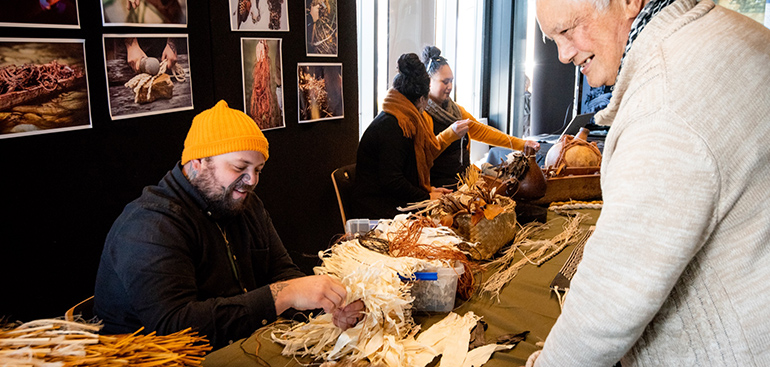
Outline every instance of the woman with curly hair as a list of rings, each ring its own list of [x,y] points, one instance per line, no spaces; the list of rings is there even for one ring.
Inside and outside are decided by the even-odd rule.
[[[358,148],[351,218],[392,218],[400,212],[396,208],[410,203],[437,198],[451,190],[431,186],[430,170],[436,156],[451,143],[461,138],[467,130],[467,121],[460,121],[449,126],[436,136],[430,123],[422,112],[427,103],[430,79],[417,54],[409,53],[400,56],[398,60],[398,74],[394,77],[392,86],[384,100],[380,114],[376,116],[363,135]]]

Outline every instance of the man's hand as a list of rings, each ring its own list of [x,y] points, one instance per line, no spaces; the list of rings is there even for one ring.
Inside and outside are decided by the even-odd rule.
[[[344,331],[349,328],[354,326],[364,318],[365,305],[362,300],[357,300],[342,308],[333,311],[333,323]]]
[[[143,58],[147,57],[144,51],[140,47],[136,38],[128,38],[124,41],[126,46],[127,52],[127,63],[135,73],[139,72],[140,63]]]
[[[173,68],[176,64],[177,60],[177,53],[174,45],[170,39],[167,43],[161,56],[161,61],[168,60],[168,64],[167,66],[168,70],[173,70]]]
[[[326,275],[313,275],[270,284],[271,292],[275,303],[276,313],[280,314],[289,308],[294,308],[298,310],[306,310],[319,308],[323,308],[326,313],[331,313],[338,309],[343,307],[347,296],[347,292],[345,288],[338,280]]]

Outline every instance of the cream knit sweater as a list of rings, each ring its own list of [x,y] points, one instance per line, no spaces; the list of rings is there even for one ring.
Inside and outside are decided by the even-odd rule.
[[[770,366],[770,31],[757,22],[707,1],[680,0],[664,9],[641,32],[626,59],[608,108],[597,116],[597,123],[612,125],[606,141],[602,166],[603,209],[575,276],[562,313],[550,333],[535,366],[610,366],[622,359],[622,366]]]

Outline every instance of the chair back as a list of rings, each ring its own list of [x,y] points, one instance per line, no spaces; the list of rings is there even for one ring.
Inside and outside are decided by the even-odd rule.
[[[351,164],[339,168],[333,171],[331,175],[332,180],[335,190],[337,199],[342,221],[343,229],[345,228],[346,220],[347,220],[346,213],[349,212],[349,208],[353,186],[355,178],[355,174],[356,164]]]

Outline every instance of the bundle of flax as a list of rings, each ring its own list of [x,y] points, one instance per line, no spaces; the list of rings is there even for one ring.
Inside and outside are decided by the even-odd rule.
[[[337,244],[322,254],[323,265],[315,269],[316,274],[325,274],[340,279],[348,290],[348,303],[360,299],[366,306],[366,316],[358,325],[343,332],[332,323],[332,314],[323,314],[313,317],[306,322],[295,324],[278,324],[273,326],[272,335],[273,341],[284,345],[283,355],[309,356],[318,359],[335,360],[347,355],[353,362],[367,360],[376,365],[397,366],[413,365],[410,351],[424,349],[413,338],[418,329],[411,316],[411,303],[413,299],[409,293],[408,283],[402,282],[399,276],[411,277],[414,272],[426,268],[430,263],[423,260],[407,257],[396,258],[366,249],[356,239]]]
[[[43,319],[30,322],[14,327],[3,327],[0,331],[0,366],[34,366],[57,367],[80,366],[136,366],[140,367],[161,366],[200,366],[206,353],[211,349],[207,340],[188,329],[164,336],[157,336],[154,332],[147,335],[140,335],[141,329],[133,334],[115,335],[97,335],[101,325],[52,319]]]
[[[271,337],[274,342],[284,345],[283,354],[289,356],[304,356],[331,361],[340,361],[340,365],[356,365],[361,362],[371,366],[396,367],[404,366],[424,367],[438,355],[442,355],[441,367],[460,367],[481,366],[494,351],[511,348],[494,344],[469,351],[470,331],[480,318],[469,311],[463,316],[450,312],[444,320],[422,332],[411,316],[413,297],[410,293],[412,283],[402,280],[414,278],[414,273],[430,268],[448,267],[457,260],[446,255],[448,251],[457,251],[453,246],[463,241],[444,228],[424,227],[418,232],[413,225],[413,220],[404,215],[390,220],[382,220],[372,234],[382,241],[375,241],[366,236],[338,243],[320,254],[323,264],[314,269],[316,274],[324,274],[337,278],[346,286],[349,302],[361,299],[366,307],[364,319],[355,326],[344,331],[334,325],[330,313],[313,316],[306,322],[297,323],[289,322],[271,325]],[[369,248],[380,248],[373,242],[389,244],[390,251],[379,252]],[[406,254],[431,252],[431,259],[413,257]],[[393,256],[393,243],[399,243],[397,256]],[[441,251],[429,251],[428,246],[441,249]]]

